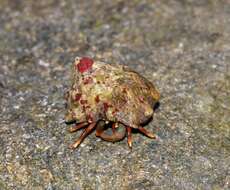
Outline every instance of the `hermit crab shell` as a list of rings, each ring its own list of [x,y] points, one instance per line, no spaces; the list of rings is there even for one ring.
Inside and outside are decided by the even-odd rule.
[[[76,58],[74,63],[72,85],[66,96],[68,104],[68,111],[65,118],[66,122],[76,121],[76,123],[86,122],[89,123],[96,123],[101,120],[109,122],[119,123],[132,128],[139,128],[139,126],[147,122],[153,115],[154,109],[153,111],[154,106],[158,101],[160,97],[159,93],[151,82],[134,71],[125,66],[114,64],[110,64],[99,61],[96,61],[86,57]]]
[[[71,106],[71,115],[67,116],[66,120],[70,119],[78,121],[83,121],[87,120],[89,122],[96,121],[100,119],[117,122],[117,121],[135,128],[140,124],[144,123],[147,120],[153,115],[153,109],[154,105],[159,99],[159,93],[149,81],[135,72],[124,66],[104,63],[99,61],[94,61],[88,58],[76,58],[74,66],[74,71],[73,84],[70,93],[71,97],[68,102]]]

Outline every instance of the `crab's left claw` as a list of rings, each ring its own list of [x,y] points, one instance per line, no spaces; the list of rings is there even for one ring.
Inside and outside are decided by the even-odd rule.
[[[113,123],[112,128],[112,133],[113,131],[112,135],[109,135],[104,132],[105,131],[104,126],[103,124],[97,126],[96,131],[96,136],[101,138],[102,139],[106,141],[112,142],[116,142],[121,140],[125,137],[126,133],[125,127],[123,125],[122,130],[123,131],[119,132],[117,131],[118,125],[117,123]]]

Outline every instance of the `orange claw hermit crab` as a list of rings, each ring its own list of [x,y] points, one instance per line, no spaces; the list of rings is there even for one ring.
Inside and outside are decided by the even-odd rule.
[[[155,135],[143,128],[142,125],[149,121],[152,117],[154,112],[154,106],[158,103],[160,95],[152,83],[137,73],[125,66],[103,63],[105,62],[95,61],[87,57],[80,58],[76,58],[74,63],[73,74],[73,80],[71,88],[66,94],[67,106],[68,110],[65,119],[66,124],[75,122],[75,125],[69,129],[70,132],[74,132],[80,129],[84,128],[83,132],[77,141],[70,145],[70,148],[74,148],[78,147],[86,136],[96,128],[96,136],[106,141],[115,142],[123,139],[127,133],[128,144],[131,149],[132,145],[132,140],[131,135],[132,129],[137,129],[149,138],[155,138]],[[112,130],[112,134],[110,135],[105,132],[107,128],[108,124],[110,124]],[[118,130],[122,127],[122,131]]]

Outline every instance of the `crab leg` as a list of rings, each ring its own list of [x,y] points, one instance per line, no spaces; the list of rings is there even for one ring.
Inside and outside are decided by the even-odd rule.
[[[96,122],[92,123],[83,131],[83,132],[77,141],[69,146],[69,148],[73,149],[78,147],[87,135],[95,128],[96,124]]]
[[[127,132],[128,144],[129,148],[132,148],[132,138],[131,134],[132,128],[128,126],[127,127]]]
[[[116,142],[122,140],[125,136],[126,132],[124,127],[124,130],[122,132],[118,132],[116,131],[117,125],[116,127],[117,123],[113,123],[112,128],[113,133],[112,135],[108,135],[104,133],[104,129],[103,127],[105,126],[101,125],[98,125],[96,129],[96,136],[101,138],[102,139],[106,141],[112,142]]]
[[[155,134],[152,133],[148,131],[142,127],[138,127],[138,130],[148,137],[151,138],[156,138]]]
[[[95,135],[96,137],[100,137],[104,130],[104,128],[105,122],[103,121],[99,121],[96,128],[96,132]]]
[[[68,131],[71,132],[71,133],[76,131],[80,129],[85,127],[88,123],[86,122],[81,122],[83,123],[76,124],[76,125],[69,128]]]

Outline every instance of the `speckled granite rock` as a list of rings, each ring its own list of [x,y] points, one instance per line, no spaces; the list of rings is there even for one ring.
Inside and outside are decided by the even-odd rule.
[[[0,117],[0,189],[47,189],[51,190],[68,189],[80,190],[97,189],[101,190],[114,189],[135,190],[148,189],[217,189],[230,189],[230,184],[230,10],[230,0],[206,0],[198,1],[194,0],[150,1],[110,1],[100,0],[96,1],[54,0],[27,1],[17,0],[0,0],[0,104],[1,108]],[[63,121],[65,111],[63,94],[69,85],[70,75],[70,68],[75,56],[89,56],[103,59],[108,62],[115,61],[129,66],[142,74],[156,85],[162,94],[161,105],[154,117],[153,121],[145,127],[158,135],[158,140],[151,140],[139,134],[134,134],[133,151],[129,150],[125,140],[114,144],[102,141],[91,134],[76,151],[69,151],[68,146],[80,133],[71,134],[67,132],[67,127]]]

